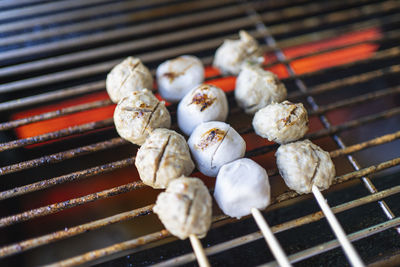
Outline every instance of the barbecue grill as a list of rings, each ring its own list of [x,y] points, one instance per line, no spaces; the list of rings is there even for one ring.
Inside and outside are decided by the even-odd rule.
[[[43,265],[66,266],[99,264],[104,266],[195,265],[196,259],[188,241],[179,241],[168,233],[151,210],[159,190],[151,189],[140,182],[134,163],[137,147],[119,138],[113,126],[112,116],[114,108],[105,91],[105,78],[108,71],[125,57],[131,55],[139,57],[153,71],[164,60],[184,54],[192,54],[201,58],[206,67],[206,82],[221,87],[227,92],[230,108],[229,122],[247,141],[247,155],[267,169],[273,193],[272,205],[262,212],[292,263],[299,266],[320,265],[347,266],[349,262],[314,198],[310,195],[298,195],[287,188],[277,172],[274,155],[277,145],[256,136],[251,126],[251,116],[246,115],[237,107],[232,93],[236,77],[224,76],[210,66],[215,49],[227,38],[236,38],[239,29],[245,29],[258,40],[265,53],[264,67],[276,73],[288,88],[288,100],[301,102],[307,107],[310,117],[310,132],[305,136],[331,153],[338,174],[333,186],[323,193],[350,240],[365,263],[375,266],[400,265],[400,163],[399,48],[400,2],[388,0],[310,1],[305,0],[249,1],[222,0],[186,1],[141,0],[137,1],[75,0],[46,1],[42,0],[1,0],[0,5],[0,127],[1,183],[0,254],[2,266]],[[224,216],[214,202],[213,226],[202,242],[211,265],[276,266],[276,262],[252,218],[232,219]],[[212,189],[215,179],[196,174]],[[176,105],[168,105],[176,129]]]

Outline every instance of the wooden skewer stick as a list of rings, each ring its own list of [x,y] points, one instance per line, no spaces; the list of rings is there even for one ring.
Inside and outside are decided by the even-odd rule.
[[[272,252],[280,266],[283,267],[290,267],[292,266],[289,261],[285,253],[274,235],[271,230],[269,226],[259,210],[255,208],[252,208],[251,211],[252,214],[265,239]]]
[[[189,237],[192,246],[198,262],[200,267],[210,267],[210,264],[204,250],[200,241],[196,235],[191,234]]]
[[[343,229],[335,216],[326,201],[321,193],[317,187],[313,185],[312,187],[312,191],[318,203],[326,217],[331,227],[339,241],[346,255],[352,266],[361,267],[365,266],[360,257],[348,239]]]

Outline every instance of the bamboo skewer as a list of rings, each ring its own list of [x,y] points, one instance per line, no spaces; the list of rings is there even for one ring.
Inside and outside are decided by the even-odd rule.
[[[280,245],[278,241],[272,232],[269,226],[259,210],[255,208],[252,208],[251,211],[252,214],[265,239],[273,254],[281,267],[290,267],[292,266],[289,261],[285,253]]]
[[[200,241],[196,235],[192,234],[189,237],[189,238],[195,254],[200,267],[210,267],[210,264],[204,250]]]
[[[317,187],[313,185],[312,187],[312,191],[319,205],[326,217],[329,223],[344,251],[346,255],[352,266],[359,267],[365,266],[360,257],[347,237],[346,234],[335,216],[321,193]]]

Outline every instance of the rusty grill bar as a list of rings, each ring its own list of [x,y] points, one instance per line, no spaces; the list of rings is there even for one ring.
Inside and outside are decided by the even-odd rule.
[[[340,213],[378,201],[388,217],[385,221],[361,228],[349,235],[350,240],[360,240],[400,225],[400,221],[391,210],[400,208],[385,203],[385,199],[400,192],[399,184],[379,192],[368,176],[400,165],[399,153],[391,159],[360,167],[353,153],[395,142],[400,136],[398,125],[392,125],[389,133],[345,146],[339,134],[375,123],[399,118],[400,107],[396,106],[332,125],[329,121],[329,112],[339,112],[346,107],[352,109],[369,102],[398,96],[400,89],[398,84],[329,103],[317,104],[320,96],[341,91],[345,88],[356,90],[359,86],[382,79],[395,79],[399,72],[399,47],[391,45],[399,41],[400,35],[398,30],[400,6],[398,1],[355,0],[343,2],[318,3],[303,0],[291,1],[164,1],[160,0],[128,1],[92,0],[84,1],[73,0],[56,2],[40,1],[20,1],[18,5],[11,2],[0,3],[0,79],[5,82],[0,83],[0,111],[4,113],[0,130],[7,134],[15,128],[113,105],[110,100],[100,100],[74,105],[9,121],[10,114],[44,104],[51,104],[105,90],[104,76],[111,67],[127,55],[139,56],[153,70],[163,60],[186,53],[198,54],[206,65],[210,64],[213,51],[226,38],[235,38],[237,30],[245,28],[259,40],[267,55],[276,56],[263,66],[267,68],[283,66],[289,75],[281,80],[293,88],[288,95],[289,100],[307,102],[310,117],[320,118],[323,126],[305,136],[310,139],[332,138],[340,148],[329,151],[333,158],[347,158],[354,168],[336,177],[335,185],[361,178],[369,189],[370,194],[333,206],[334,213]],[[113,129],[112,117],[38,135],[0,143],[1,154],[20,150],[29,145],[38,145],[53,140],[55,148],[65,137],[78,141],[86,136],[105,134],[107,139],[36,157],[3,165],[0,169],[4,181],[9,181],[37,168],[51,167],[87,155],[94,155],[121,147],[126,148],[128,143],[115,135],[111,139],[106,133]],[[0,247],[0,258],[6,258],[45,245],[119,223],[152,214],[153,203],[142,207],[104,217],[32,237],[15,240]],[[105,201],[114,196],[121,196],[146,187],[143,183],[134,181],[92,193],[10,214],[1,214],[0,228],[6,228],[93,202]],[[11,202],[63,184],[82,182],[87,178],[127,168],[135,163],[131,156],[65,174],[46,177],[31,183],[16,182],[17,186],[0,191],[0,200]],[[56,262],[53,266],[72,266],[89,262],[99,262],[151,248],[158,241],[171,242],[170,234],[165,230],[160,230],[90,251],[83,249],[83,254]],[[369,57],[334,66],[298,74],[291,65],[298,60],[368,44],[378,44],[385,48],[375,52]],[[377,26],[383,33],[370,39],[324,48],[286,59],[285,49],[335,37],[342,34],[365,30]],[[205,252],[210,256],[225,252],[261,239],[261,233],[256,231],[216,243],[211,241]],[[324,218],[322,211],[316,211],[272,226],[273,233],[291,231]],[[298,262],[340,246],[335,239],[318,245],[298,250],[288,257],[293,262]],[[275,196],[267,213],[308,198],[289,191]],[[181,252],[179,256],[160,261],[158,265],[183,264],[196,260],[193,253]],[[274,151],[278,145],[267,144],[246,151],[246,157],[262,156]],[[212,232],[228,225],[234,225],[233,220],[218,214],[213,219]],[[349,70],[349,75],[306,85],[312,79]],[[353,70],[369,64],[378,64],[384,61],[390,62],[370,71],[358,72]],[[251,125],[242,125],[236,130],[245,135],[253,133]],[[208,75],[207,82],[229,78],[219,75]],[[280,175],[275,168],[269,168],[268,173],[272,180]],[[228,117],[240,116],[241,110],[234,106]],[[26,25],[42,26],[41,30],[25,30]],[[227,93],[230,103],[234,102],[233,93]],[[170,105],[169,110],[174,113],[177,105]],[[274,266],[275,262],[268,262],[264,266]],[[393,234],[398,243],[400,236]],[[76,34],[64,39],[68,34]]]

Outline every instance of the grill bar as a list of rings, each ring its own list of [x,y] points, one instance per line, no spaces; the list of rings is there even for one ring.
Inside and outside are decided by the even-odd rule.
[[[90,230],[94,230],[111,224],[135,218],[139,216],[144,216],[150,214],[153,206],[153,204],[145,207],[122,213],[109,217],[80,225],[35,238],[27,240],[11,245],[0,248],[0,257],[5,257],[31,249],[38,246],[43,245],[80,234]],[[337,213],[372,202],[373,202],[400,192],[400,186],[399,186],[370,195],[340,205],[332,208],[335,213]],[[278,225],[274,226],[270,229],[275,233],[281,232],[289,229],[320,220],[324,217],[321,211]],[[221,217],[214,217],[213,222],[228,218],[226,215]],[[217,249],[221,245],[219,244],[208,249],[207,250]],[[292,198],[295,196],[286,194],[286,199]],[[142,245],[158,240],[152,239]],[[248,241],[253,241],[262,237],[261,233],[259,237]],[[187,257],[189,255],[182,255],[179,259]],[[207,253],[210,255],[220,251],[219,249],[213,253]],[[239,238],[242,242],[247,239]],[[230,243],[233,241],[231,240],[226,243]],[[400,164],[399,160],[396,164]],[[233,245],[228,248],[234,247]],[[168,261],[164,263],[168,264]]]
[[[78,198],[73,199],[58,203],[53,204],[32,210],[0,219],[0,227],[4,227],[16,223],[28,220],[41,216],[43,216],[61,211],[65,209],[73,207],[101,199],[141,188],[145,186],[142,182],[136,182],[121,186],[116,187],[93,194]],[[355,175],[363,175],[366,173],[371,173],[400,164],[400,158],[398,158],[358,171],[337,177],[334,183],[340,183],[356,177],[361,177]],[[381,142],[391,140],[389,141],[395,140],[385,137],[380,137],[369,141],[349,147],[347,152],[350,153],[364,149],[369,146],[377,145]],[[279,195],[273,203],[278,203],[295,197],[299,195],[292,191]],[[333,156],[344,155],[336,152],[342,150],[341,149],[331,152]],[[132,157],[129,163],[133,164],[134,160]],[[400,132],[394,134],[399,136]],[[2,254],[1,250],[0,248],[0,257]],[[129,162],[123,162],[127,164]]]
[[[24,107],[31,105],[64,98],[67,97],[74,96],[86,93],[102,90],[105,88],[105,82],[101,81],[79,86],[69,88],[42,94],[40,94],[15,100],[0,103],[0,111]],[[329,71],[338,70],[347,68],[363,63],[372,63],[376,60],[384,59],[400,55],[400,49],[397,47],[389,49],[378,52],[372,57],[368,59],[364,60],[360,60],[353,62],[337,66],[314,72],[297,75],[294,77],[308,77],[312,75],[316,75],[323,74]],[[294,97],[302,96],[304,93],[294,93],[289,96]],[[216,76],[210,77],[206,80],[209,80],[222,77],[223,76]],[[282,80],[290,80],[295,79],[291,76]]]
[[[54,82],[58,82],[101,73],[108,71],[122,59],[109,61],[98,64],[45,75],[0,85],[0,93],[12,91],[22,90],[32,86],[42,86]],[[193,53],[197,51],[201,51],[207,49],[214,49],[221,43],[223,39],[230,38],[234,38],[234,35],[229,35],[183,46],[177,46],[151,53],[146,53],[138,55],[146,64],[148,61],[164,59],[187,53]],[[30,63],[26,63],[15,66],[4,68],[0,71],[0,77],[5,77],[2,75],[19,74],[19,68],[25,68],[30,71],[34,70],[35,66],[43,67],[46,66],[53,66],[57,59],[62,57],[56,57],[51,59],[51,62],[47,59],[37,61]],[[392,23],[399,20],[398,16],[390,15],[383,21],[376,21],[370,20],[365,23],[360,24],[356,23],[345,27],[340,30],[346,32],[353,30],[358,30],[364,27],[379,26],[383,23]],[[311,35],[304,35],[296,37],[286,41],[285,43],[290,46],[307,43],[311,41],[315,41],[315,34]],[[334,37],[344,32],[337,32],[337,30],[330,30],[325,31],[324,38]],[[259,32],[250,32],[256,37],[264,37]],[[65,60],[69,60],[73,57],[71,53],[67,58],[65,55]],[[279,43],[280,47],[285,47],[284,43]],[[375,25],[374,23],[378,23],[380,25]],[[62,65],[65,63],[62,60]],[[85,54],[88,55],[89,51]],[[100,57],[102,54],[98,54]],[[81,56],[79,59],[82,60]]]
[[[21,139],[16,140],[5,143],[0,144],[0,152],[28,145],[40,143],[46,141],[60,138],[86,132],[105,127],[114,125],[112,117],[104,120],[92,122],[76,126],[70,127],[57,131],[51,132],[44,134],[32,137]]]
[[[134,25],[128,28],[118,29],[107,31],[107,38],[120,38],[137,35],[141,33],[150,33],[156,30],[161,30],[181,26],[203,22],[207,20],[217,19],[239,15],[244,13],[242,5],[233,2],[229,2],[233,6],[225,6],[203,12],[202,11],[190,15],[186,15],[175,18],[162,19],[151,23],[151,26],[147,23],[143,25]],[[77,24],[58,27],[54,29],[43,30],[38,33],[28,33],[4,38],[0,41],[0,45],[8,45],[26,41],[30,41],[44,38],[53,37],[64,34],[90,30],[105,26],[109,27],[117,25],[121,23],[125,23],[132,20],[138,18],[132,18],[138,11],[121,14],[123,15],[108,17],[104,19],[93,21],[84,21]],[[268,8],[278,8],[290,4],[290,1],[284,0],[285,1],[273,2],[257,3],[255,9]],[[85,45],[101,41],[108,41],[101,35],[91,34],[90,37],[85,36],[79,37],[80,44]],[[193,12],[203,8],[217,7],[228,2],[216,2],[209,1],[205,3],[198,3],[189,10]],[[292,10],[291,13],[296,12],[296,6],[283,10]],[[111,8],[115,9],[115,4],[105,10],[109,14]],[[316,8],[316,5],[309,4],[306,9]],[[304,0],[299,0],[294,4],[304,4]],[[334,7],[338,4],[329,4]],[[139,16],[140,19],[146,16]],[[119,7],[117,11],[121,11]],[[180,9],[181,12],[185,10]]]
[[[389,229],[400,225],[400,218],[394,218],[396,219],[391,219],[387,221],[367,228],[348,235],[348,238],[352,241],[356,241],[370,236]],[[340,245],[336,239],[331,241],[327,242],[292,255],[288,257],[291,261],[291,262],[295,263],[313,256],[326,252],[335,248],[339,247]],[[272,266],[276,266],[274,262],[269,264],[262,265],[263,267]]]
[[[0,2],[0,8],[16,8],[20,6],[26,4],[24,5],[31,4],[36,4],[41,2],[44,0],[19,0],[18,2],[12,1],[6,1]]]
[[[61,137],[84,132],[105,126],[111,125],[109,120],[105,120],[100,122],[86,124],[65,129],[60,131],[52,132],[47,134],[25,139],[20,139],[6,143],[0,144],[0,151],[2,151],[30,144],[41,142],[52,139],[60,138]],[[0,129],[5,129],[13,127],[17,125],[23,125],[28,123],[58,116],[68,114],[87,109],[111,104],[111,101],[107,100],[105,101],[97,101],[92,103],[80,105],[58,111],[51,112],[15,121],[0,124]],[[345,100],[322,107],[317,110],[309,112],[312,115],[321,114],[327,111],[341,107],[354,104],[359,103],[396,93],[400,91],[399,87],[389,89],[371,93],[350,99]]]
[[[396,87],[385,89],[378,91],[365,94],[355,97],[346,99],[330,104],[321,107],[321,105],[317,110],[313,110],[308,112],[309,116],[318,115],[325,113],[329,111],[344,107],[362,103],[366,102],[370,100],[375,100],[379,98],[391,95],[400,93],[400,86]]]
[[[163,239],[167,237],[171,236],[169,232],[165,230],[161,230],[161,231],[146,235],[139,238],[130,240],[125,242],[116,244],[103,249],[96,250],[85,254],[62,261],[52,264],[46,265],[47,267],[56,266],[63,266],[65,267],[70,266],[74,266],[97,259],[103,257],[117,253],[121,251],[135,248],[141,246],[146,243],[152,242]]]
[[[133,165],[134,161],[131,157],[126,159],[106,164],[81,171],[74,172],[69,174],[42,181],[0,192],[0,200],[10,198],[48,188],[57,185],[68,182],[90,177],[96,175],[112,171],[116,169]],[[335,150],[330,152],[331,157],[336,157],[352,153],[367,148],[387,143],[400,138],[400,130],[398,132],[375,138],[371,140],[354,145],[344,149]],[[270,146],[265,146],[252,150],[250,155],[246,156],[257,156],[272,151],[277,145],[272,145]],[[267,174],[271,176],[278,173],[276,170],[270,170]]]
[[[143,216],[147,215],[152,213],[152,209],[154,205],[149,205],[144,207],[125,212],[112,216],[102,219],[72,227],[45,235],[39,238],[35,238],[23,241],[16,244],[1,248],[0,251],[0,257],[4,257],[15,254],[46,244],[81,234],[85,232],[95,230],[109,225]]]
[[[64,160],[69,159],[86,154],[100,151],[105,149],[114,147],[125,144],[128,142],[120,138],[114,138],[109,140],[108,140],[85,146],[60,152],[34,159],[6,166],[0,168],[0,175],[4,175],[36,167],[40,166],[44,164],[50,164],[60,162]]]
[[[331,208],[334,213],[339,213],[363,205],[380,200],[400,192],[400,185],[392,188],[366,196]],[[240,246],[250,243],[262,238],[262,234],[259,232],[255,232],[250,234],[243,236],[218,244],[206,249],[206,251],[209,256]],[[271,227],[271,229],[275,234],[300,226],[318,221],[325,217],[321,210],[314,213]],[[185,264],[195,260],[195,257],[193,253],[190,253],[167,260],[153,266],[170,266],[170,264]]]
[[[4,217],[0,219],[0,228],[8,226],[13,224],[18,223],[35,218],[59,212],[63,210],[78,206],[92,202],[98,200],[107,198],[132,191],[141,188],[145,186],[142,182],[133,182],[127,184],[116,187],[91,194],[57,203],[45,206],[8,217]]]
[[[93,102],[77,105],[76,105],[58,110],[44,113],[16,120],[3,123],[0,123],[0,130],[7,130],[32,123],[51,119],[71,114],[102,107],[107,106],[112,104],[112,101],[108,99],[108,100],[93,101]]]
[[[337,80],[323,84],[312,87],[306,92],[301,92],[297,91],[289,95],[290,98],[298,97],[299,96],[310,95],[310,96],[326,92],[337,89],[337,88],[347,86],[351,86],[360,83],[366,82],[383,76],[396,74],[400,72],[400,65],[394,65],[389,67],[365,73],[344,78],[344,79]]]
[[[73,266],[98,259],[102,257],[123,251],[133,249],[146,244],[157,241],[163,238],[170,236],[166,229],[161,231],[157,232],[134,239],[119,243],[102,249],[94,250],[84,254],[61,261],[48,266]],[[367,168],[365,169],[369,169],[370,173],[385,169],[389,167],[388,165],[394,164],[393,166],[400,164],[400,157],[387,162],[382,163],[378,165]],[[238,242],[242,245],[251,241],[243,237],[239,237],[241,238],[235,239],[236,244],[231,245],[231,244],[218,251],[219,252],[232,248],[239,245]],[[263,237],[260,232],[252,233],[253,237],[252,241]],[[218,245],[209,248],[205,248],[207,255],[211,255],[210,250],[218,246]],[[358,171],[353,172],[354,178],[359,178],[364,175],[359,176]],[[292,198],[288,195],[286,200]],[[273,231],[276,231],[273,226]]]
[[[120,12],[129,9],[135,8],[140,9],[147,6],[156,5],[165,1],[161,0],[150,0],[146,1],[143,0],[139,1],[133,1],[117,3],[112,2],[108,5],[98,6],[76,10],[68,11],[58,14],[51,14],[44,16],[10,23],[6,23],[0,26],[0,33],[15,31],[26,29],[27,25],[36,25],[38,26],[49,25],[49,22],[54,23],[69,22],[67,21],[75,20],[84,19],[99,15],[104,15],[110,12]],[[166,16],[172,13],[163,7],[163,9],[155,7],[157,8],[152,8],[153,11],[158,11],[157,17],[162,11]],[[142,14],[145,12],[139,10],[136,14],[140,13]]]
[[[348,86],[369,81],[376,78],[388,75],[392,75],[400,72],[400,65],[394,65],[389,67],[357,75],[352,76],[339,80],[318,85],[309,89],[308,91],[294,92],[287,97],[290,99],[304,95],[314,95],[337,89],[341,87]],[[38,143],[71,135],[85,132],[104,127],[113,125],[112,119],[107,119],[101,121],[84,124],[37,136],[8,142],[0,144],[0,152],[11,149],[21,147],[26,145]],[[393,89],[383,90],[354,98],[342,101],[323,107],[319,107],[311,112],[310,113],[311,115],[322,114],[327,111],[336,108],[361,102],[399,92],[400,88],[398,87]],[[56,111],[49,114],[60,116],[65,114],[60,112]],[[111,104],[111,101],[106,101],[102,104]],[[72,108],[67,110],[67,111],[71,110],[75,112],[76,108]],[[15,122],[9,122],[5,125],[11,125]],[[78,106],[77,110],[81,110],[81,106]],[[32,118],[41,118],[41,117],[35,116]],[[30,118],[25,119],[29,122]],[[47,116],[46,112],[43,116]],[[98,105],[94,105],[95,108]]]
[[[105,81],[96,82],[80,86],[70,88],[32,96],[6,102],[0,103],[0,111],[23,107],[33,104],[41,103],[62,98],[101,90],[105,88]],[[282,80],[291,80],[297,78],[308,77],[314,75],[318,75],[323,74],[330,71],[344,69],[363,63],[372,63],[376,60],[379,60],[389,58],[400,55],[400,49],[397,47],[395,47],[375,53],[374,57],[364,60],[360,60],[350,63],[345,64],[338,66],[333,67],[314,72],[291,76]],[[25,80],[27,83],[23,81],[19,82],[23,87],[21,88],[19,87],[15,89],[19,90],[32,85],[29,80]],[[304,95],[296,92],[290,95],[290,97],[296,97]],[[12,88],[4,88],[2,89],[8,90]],[[216,77],[210,77],[209,79],[218,78]],[[42,81],[42,77],[39,80],[40,84]],[[0,86],[0,92],[1,90],[1,84]]]
[[[323,22],[330,23],[346,20],[352,17],[348,14],[359,15],[367,15],[386,11],[400,6],[396,1],[392,2],[388,2],[369,5],[365,5],[362,9],[356,8],[332,13],[331,15],[319,16],[309,19],[303,25],[297,22],[291,23],[286,23],[282,26],[273,26],[272,31],[279,33],[284,33],[289,31],[293,31],[298,28],[305,29],[319,25]],[[0,59],[5,60],[44,52],[50,52],[54,50],[66,49],[75,46],[87,45],[87,42],[93,43],[120,37],[125,36],[130,36],[138,33],[132,29],[122,34],[115,35],[114,32],[108,32],[100,35],[88,37],[79,38],[25,48],[17,49],[0,54]],[[103,48],[90,50],[91,52],[86,51],[85,56],[80,58],[88,59],[92,53],[96,58],[99,54],[104,55],[107,53],[113,53],[133,50],[140,42],[137,40],[111,46],[115,49],[107,49]],[[238,19],[234,19],[226,22],[213,24],[211,27],[216,29],[220,32],[233,28],[237,29],[252,25],[248,16]],[[270,11],[263,14],[262,18],[265,23],[271,23],[278,20],[291,18],[300,15],[297,13],[288,13],[284,12],[279,16],[270,14]],[[173,41],[172,36],[185,36],[189,33],[185,31],[179,31],[173,34],[166,34],[164,40]],[[297,12],[302,11],[305,15],[313,12],[306,7],[298,7]],[[70,54],[68,57],[64,57],[65,61],[59,64],[65,64],[73,59]],[[230,28],[226,28],[227,22],[232,24]],[[197,33],[192,36],[199,36],[203,33]],[[74,56],[75,60],[79,59],[79,56]],[[242,24],[241,27],[233,24]],[[197,27],[190,30],[196,31]],[[153,37],[148,40],[151,43]],[[154,43],[160,44],[157,40]],[[202,19],[208,18],[208,15]]]
[[[400,38],[400,32],[396,30],[388,31],[383,35],[378,37],[373,37],[368,40],[364,40],[356,42],[349,44],[340,45],[329,48],[323,48],[319,50],[311,52],[307,54],[292,57],[281,61],[277,60],[271,62],[263,65],[264,68],[269,68],[283,63],[288,64],[300,59],[308,58],[309,57],[319,55],[330,52],[338,51],[342,49],[355,47],[364,44],[388,43],[393,42]],[[345,65],[343,64],[333,67],[339,67]],[[304,74],[314,73],[312,72],[308,72]],[[350,63],[358,62],[359,60],[355,61]],[[289,76],[288,79],[292,79]],[[372,57],[367,59],[372,59]]]
[[[109,163],[91,168],[56,177],[46,180],[41,181],[12,189],[0,192],[0,200],[11,198],[21,195],[45,189],[54,186],[73,181],[75,181],[106,173],[122,168],[130,166],[134,164],[134,158],[127,158],[122,160]]]
[[[27,161],[11,165],[5,166],[0,168],[0,175],[8,174],[47,164],[56,163],[68,159],[109,148],[128,143],[120,138],[115,138],[109,140],[90,145],[69,150]],[[306,134],[305,138],[314,139],[330,135],[353,128],[382,119],[391,117],[400,114],[400,107],[385,111],[371,115],[362,117],[358,119],[346,122],[340,125],[333,126],[328,129],[323,129],[313,133]],[[264,153],[271,150],[271,146],[267,146],[260,148],[254,150],[253,155],[257,153]],[[253,131],[252,126],[239,130],[240,135]]]
[[[400,107],[396,108],[394,108],[387,111],[385,111],[371,115],[365,116],[357,120],[355,120],[349,121],[340,125],[331,126],[330,128],[323,129],[318,131],[318,132],[311,133],[306,135],[308,139],[313,139],[324,136],[332,135],[348,129],[355,128],[365,124],[391,117],[400,114]]]
[[[46,93],[35,95],[23,98],[0,103],[0,111],[2,111],[24,107],[31,105],[43,103],[50,101],[56,100],[79,95],[92,92],[99,91],[105,88],[105,81],[96,82],[92,83],[55,91],[53,91]]]
[[[42,15],[43,13],[60,11],[71,8],[82,8],[86,6],[107,2],[110,0],[87,0],[84,2],[78,1],[62,0],[55,3],[53,2],[36,5],[33,7],[25,7],[14,10],[9,10],[0,12],[1,20],[16,18],[23,18],[29,16],[36,15]]]

